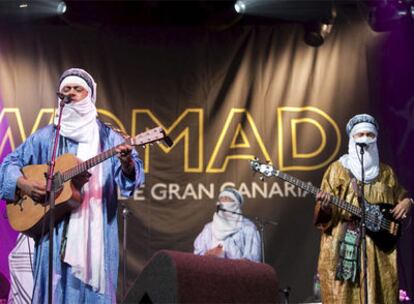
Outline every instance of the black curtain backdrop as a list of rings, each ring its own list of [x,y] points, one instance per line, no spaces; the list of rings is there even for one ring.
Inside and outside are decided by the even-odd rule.
[[[133,212],[128,221],[128,286],[133,281],[152,254],[160,248],[191,252],[194,239],[206,223],[212,219],[217,195],[223,185],[235,185],[245,196],[244,214],[255,217],[265,217],[278,222],[278,226],[265,226],[266,261],[276,269],[281,287],[291,286],[291,302],[302,302],[311,296],[319,247],[319,232],[312,224],[314,197],[277,179],[268,179],[263,183],[252,173],[247,160],[254,156],[272,161],[275,167],[318,186],[326,165],[346,152],[348,141],[344,129],[349,118],[358,113],[365,112],[377,115],[381,125],[379,141],[381,159],[395,168],[403,185],[412,193],[414,186],[411,159],[413,154],[414,66],[412,55],[414,51],[413,32],[407,29],[392,33],[374,33],[362,19],[357,16],[333,26],[333,31],[323,46],[314,49],[302,42],[302,27],[288,24],[235,26],[217,32],[199,27],[146,26],[136,27],[94,27],[47,25],[13,27],[5,26],[0,29],[0,95],[3,102],[1,119],[10,126],[10,133],[2,131],[2,149],[8,145],[13,149],[36,129],[49,123],[56,100],[55,94],[58,76],[68,67],[82,67],[91,73],[98,84],[98,106],[101,117],[133,135],[157,125],[163,126],[175,142],[173,148],[155,145],[145,150],[138,148],[147,170],[145,187],[136,192],[133,199],[120,199]],[[412,235],[409,227],[401,240],[400,284],[412,293]],[[120,215],[120,240],[122,240],[122,219]]]

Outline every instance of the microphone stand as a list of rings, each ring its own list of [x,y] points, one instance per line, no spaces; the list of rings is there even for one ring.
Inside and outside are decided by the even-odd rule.
[[[48,273],[48,303],[51,304],[53,303],[53,296],[52,292],[53,286],[53,240],[54,236],[53,233],[55,221],[55,202],[54,177],[54,172],[56,159],[56,155],[59,139],[60,134],[61,120],[63,109],[65,105],[65,98],[58,94],[59,98],[61,98],[60,104],[60,108],[53,146],[52,154],[48,169],[47,178],[46,190],[47,200],[49,203],[49,250]],[[69,99],[70,102],[70,96]]]
[[[232,211],[225,209],[220,206],[217,206],[217,211],[221,211],[233,214],[239,215],[252,221],[256,223],[256,224],[259,228],[259,232],[261,239],[261,262],[265,264],[265,253],[264,255],[265,248],[264,233],[264,229],[266,224],[270,224],[276,226],[278,225],[278,223],[274,221],[267,219],[263,217],[253,217],[255,218],[250,217],[238,212]]]
[[[279,289],[279,292],[283,294],[284,298],[284,304],[288,304],[289,302],[290,291],[291,289],[288,285],[287,287],[283,289]]]
[[[122,283],[122,299],[125,300],[126,292],[126,276],[127,256],[127,219],[131,212],[129,208],[124,204],[122,204],[122,208],[123,226],[123,247],[122,245],[123,251],[123,262]]]
[[[359,202],[362,210],[361,215],[361,248],[363,256],[363,264],[362,273],[363,277],[364,303],[368,304],[368,296],[367,267],[367,259],[366,236],[366,208],[364,194],[365,177],[364,162],[364,153],[365,153],[364,149],[365,145],[357,145],[360,147],[361,163],[361,177],[362,181],[360,194],[359,197]]]
[[[252,220],[258,225],[259,229],[259,233],[261,237],[261,248],[262,258],[261,256],[262,263],[265,263],[265,243],[264,239],[265,237],[265,233],[264,229],[266,224],[270,224],[274,226],[277,226],[278,224],[277,222],[267,219],[263,217],[256,217]]]

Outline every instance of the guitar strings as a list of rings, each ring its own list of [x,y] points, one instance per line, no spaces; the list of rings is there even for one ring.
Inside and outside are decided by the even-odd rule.
[[[318,188],[308,184],[293,177],[285,173],[279,171],[279,175],[278,173],[277,176],[284,180],[293,184],[299,184],[303,188],[309,192],[315,194],[315,192],[320,191]],[[333,203],[335,203],[347,211],[353,213],[357,214],[361,217],[362,208],[351,204],[345,201],[334,196],[330,195],[330,202],[337,201]],[[387,219],[384,216],[380,223],[380,228],[387,231],[391,233],[391,229],[392,221]],[[375,215],[368,213],[365,218],[370,222],[374,223],[379,219]],[[258,171],[263,174],[260,169]],[[265,176],[269,176],[266,173]],[[348,210],[352,208],[352,211]],[[272,172],[276,170],[271,170]],[[275,174],[274,172],[271,174]],[[347,206],[347,208],[344,207]]]

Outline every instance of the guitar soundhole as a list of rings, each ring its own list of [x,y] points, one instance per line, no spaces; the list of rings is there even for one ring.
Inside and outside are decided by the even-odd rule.
[[[18,206],[19,204],[20,211],[23,211],[23,205],[24,201],[28,198],[25,196],[21,197],[20,198],[17,202]]]

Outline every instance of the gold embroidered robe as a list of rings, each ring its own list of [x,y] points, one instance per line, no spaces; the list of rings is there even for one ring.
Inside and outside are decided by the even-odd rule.
[[[339,209],[332,205],[332,212],[328,215],[320,208],[320,204],[315,205],[315,225],[322,230],[318,266],[318,272],[320,277],[322,301],[327,304],[338,303],[363,303],[364,299],[362,280],[362,272],[359,276],[359,282],[354,283],[347,281],[341,281],[335,280],[336,270],[338,259],[338,249],[344,226],[344,220],[351,220],[351,215],[347,212]],[[377,304],[382,303],[390,304],[398,302],[398,288],[397,257],[395,248],[387,252],[382,251],[376,246],[371,238],[367,236],[367,248],[368,302]],[[406,190],[400,186],[394,173],[390,166],[381,163],[379,176],[372,182],[364,185],[364,194],[367,201],[371,203],[388,203],[394,205],[404,198],[408,196]],[[334,195],[348,202],[358,206],[357,197],[353,189],[350,177],[347,170],[342,166],[340,162],[336,161],[329,166],[324,175],[321,186],[322,190]]]

